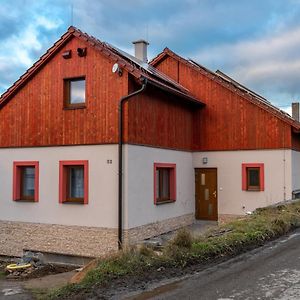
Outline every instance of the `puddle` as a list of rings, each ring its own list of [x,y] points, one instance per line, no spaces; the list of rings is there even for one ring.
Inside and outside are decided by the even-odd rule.
[[[22,288],[18,287],[14,287],[16,288],[8,288],[2,289],[2,292],[4,296],[10,296],[18,294],[21,294],[23,292]]]

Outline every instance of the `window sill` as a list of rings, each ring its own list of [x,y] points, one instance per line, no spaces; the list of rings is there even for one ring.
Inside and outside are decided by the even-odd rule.
[[[170,198],[170,200],[156,201],[155,205],[160,205],[172,203],[176,202],[176,200],[171,200]]]
[[[258,189],[248,189],[244,191],[254,192],[258,192],[262,191],[260,188]]]
[[[62,108],[65,110],[72,110],[81,109],[85,109],[88,107],[85,105],[80,105],[76,106],[70,106]]]
[[[34,203],[35,202],[39,202],[37,200],[31,199],[16,199],[13,201],[18,202],[30,202]]]
[[[80,205],[87,204],[83,201],[85,200],[66,200],[61,203],[63,204],[78,204]]]

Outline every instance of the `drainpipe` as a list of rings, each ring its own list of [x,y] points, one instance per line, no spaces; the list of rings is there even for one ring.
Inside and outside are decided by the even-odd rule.
[[[142,86],[140,89],[133,92],[121,98],[119,102],[119,122],[118,127],[119,127],[118,150],[118,161],[119,159],[118,166],[118,247],[120,251],[122,249],[123,239],[123,104],[127,101],[132,97],[138,94],[143,92],[146,88],[147,84],[147,78],[146,80],[144,77]]]

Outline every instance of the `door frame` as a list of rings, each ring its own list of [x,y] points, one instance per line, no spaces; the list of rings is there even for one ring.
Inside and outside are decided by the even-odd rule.
[[[195,178],[195,212],[195,219],[198,220],[205,220],[218,221],[219,214],[218,207],[218,168],[216,167],[196,167],[194,168]],[[216,198],[216,209],[217,211],[216,218],[217,219],[213,220],[209,218],[197,218],[197,214],[196,216],[197,210],[196,192],[196,170],[202,170],[200,169],[209,170],[216,170],[216,193],[217,191]]]

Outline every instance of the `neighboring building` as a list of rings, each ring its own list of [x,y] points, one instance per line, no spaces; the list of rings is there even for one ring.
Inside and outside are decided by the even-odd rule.
[[[299,136],[300,124],[261,97],[238,84],[221,72],[214,73],[190,61],[185,60],[167,49],[151,62],[152,66],[146,63],[146,41],[135,41],[136,58],[71,26],[68,31],[0,98],[0,207],[0,255],[21,255],[23,249],[46,251],[87,256],[96,256],[118,248],[118,241],[131,242],[150,237],[192,223],[196,219],[219,220],[230,215],[241,215],[258,207],[291,198],[292,191],[300,188],[298,173],[300,142]],[[123,105],[123,123],[119,129],[121,98]]]

